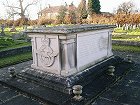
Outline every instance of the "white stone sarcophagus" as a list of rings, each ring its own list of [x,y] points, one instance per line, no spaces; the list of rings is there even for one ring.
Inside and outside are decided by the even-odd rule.
[[[97,65],[101,62],[105,60],[110,58],[113,55],[112,50],[112,43],[111,41],[112,31],[115,26],[113,25],[90,25],[86,24],[88,25],[71,25],[61,26],[49,27],[41,28],[31,29],[27,31],[27,32],[30,38],[31,36],[32,48],[33,62],[32,67],[35,71],[39,70],[43,73],[48,73],[53,74],[58,76],[56,77],[62,77],[66,78],[67,77],[71,77],[83,71],[92,66]]]

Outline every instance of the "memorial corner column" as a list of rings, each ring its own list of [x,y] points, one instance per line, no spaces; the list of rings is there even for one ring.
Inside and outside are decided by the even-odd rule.
[[[61,73],[62,75],[66,75],[66,76],[74,72],[76,72],[76,43],[75,39],[65,39],[61,40],[61,44],[60,42],[61,48],[61,65],[62,69]]]

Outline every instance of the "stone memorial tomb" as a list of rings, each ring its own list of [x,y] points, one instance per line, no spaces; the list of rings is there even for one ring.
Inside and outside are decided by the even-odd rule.
[[[25,77],[27,77],[33,80],[38,81],[38,83],[42,84],[45,86],[55,90],[70,94],[72,93],[72,86],[79,84],[83,86],[88,83],[89,80],[90,82],[90,76],[96,72],[91,68],[97,67],[96,66],[108,61],[114,57],[112,51],[112,43],[111,41],[112,31],[115,26],[113,25],[98,25],[86,24],[84,25],[68,25],[51,27],[41,28],[36,28],[28,30],[27,31],[27,32],[30,38],[31,36],[32,48],[33,64],[31,65],[32,69],[28,69],[24,71],[25,72],[21,74]],[[101,70],[96,70],[99,71]]]

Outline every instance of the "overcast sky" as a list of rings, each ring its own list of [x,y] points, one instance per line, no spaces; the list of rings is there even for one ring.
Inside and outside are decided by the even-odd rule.
[[[78,5],[79,4],[81,0],[41,0],[40,4],[39,4],[36,6],[31,6],[29,9],[30,18],[35,19],[37,18],[37,12],[38,12],[40,7],[44,8],[45,7],[49,5],[47,4],[53,5],[51,6],[56,5],[60,5],[65,3],[66,1],[68,5],[69,4],[73,1],[73,2],[77,7]],[[113,12],[114,9],[118,7],[118,5],[124,2],[133,1],[135,5],[136,5],[139,10],[140,8],[140,0],[100,0],[101,7],[101,11],[104,12]],[[2,4],[3,1],[7,1],[5,0],[0,0],[0,18],[5,18],[6,16],[5,9],[3,5]],[[12,3],[15,5],[17,5],[17,2],[14,1],[18,1],[16,0],[8,0],[11,2],[9,3],[14,2],[16,3]],[[24,0],[28,2],[32,0]],[[42,4],[41,5],[41,6],[38,5]]]

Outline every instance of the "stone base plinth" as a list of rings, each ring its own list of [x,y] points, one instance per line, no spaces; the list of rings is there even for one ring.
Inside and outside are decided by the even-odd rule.
[[[60,88],[64,82],[59,80],[60,76],[58,79],[57,76],[52,76],[56,78],[51,80],[53,80],[54,81],[49,81],[49,79],[46,83],[46,79],[49,78],[44,75],[43,79],[41,79],[39,75],[33,75],[28,72],[27,71],[29,71],[29,68],[26,72],[21,72],[23,73],[18,74],[15,78],[11,78],[9,75],[9,73],[3,73],[5,74],[1,75],[0,82],[1,84],[6,85],[15,89],[32,97],[36,97],[36,98],[45,102],[49,105],[91,105],[92,102],[104,92],[111,87],[125,75],[131,70],[135,70],[132,68],[135,66],[133,62],[127,62],[122,59],[118,57],[113,57],[115,58],[111,58],[105,62],[102,62],[94,67],[89,68],[89,70],[85,73],[81,73],[69,77],[71,81],[72,82],[68,82],[71,83],[70,86],[73,84],[79,84],[83,86],[83,90],[82,88],[83,93],[80,95],[84,98],[80,101],[77,101],[73,99],[74,95],[72,94],[67,94],[63,92],[57,91],[56,92],[57,89],[55,88]],[[108,64],[109,66],[111,65],[115,66],[115,69],[114,76],[112,76],[108,75],[106,71],[108,70]],[[60,89],[66,90],[68,90],[66,88],[62,88]],[[51,87],[46,86],[50,84]],[[65,80],[63,77],[61,80]],[[55,85],[57,87],[52,87]],[[50,78],[52,77],[51,75]],[[97,72],[98,70],[98,74]]]
[[[89,68],[85,69],[85,70],[80,72],[73,75],[71,75],[67,77],[62,76],[39,70],[29,68],[23,71],[23,72],[17,75],[21,77],[21,78],[25,78],[37,83],[37,84],[42,85],[44,86],[55,90],[61,92],[68,94],[72,94],[72,86],[76,85],[79,84],[77,85],[82,85],[83,87],[92,81],[96,78],[97,78],[105,72],[105,70],[109,67],[107,66],[114,65],[122,60],[123,59],[119,59],[113,56],[111,57],[100,62]]]

